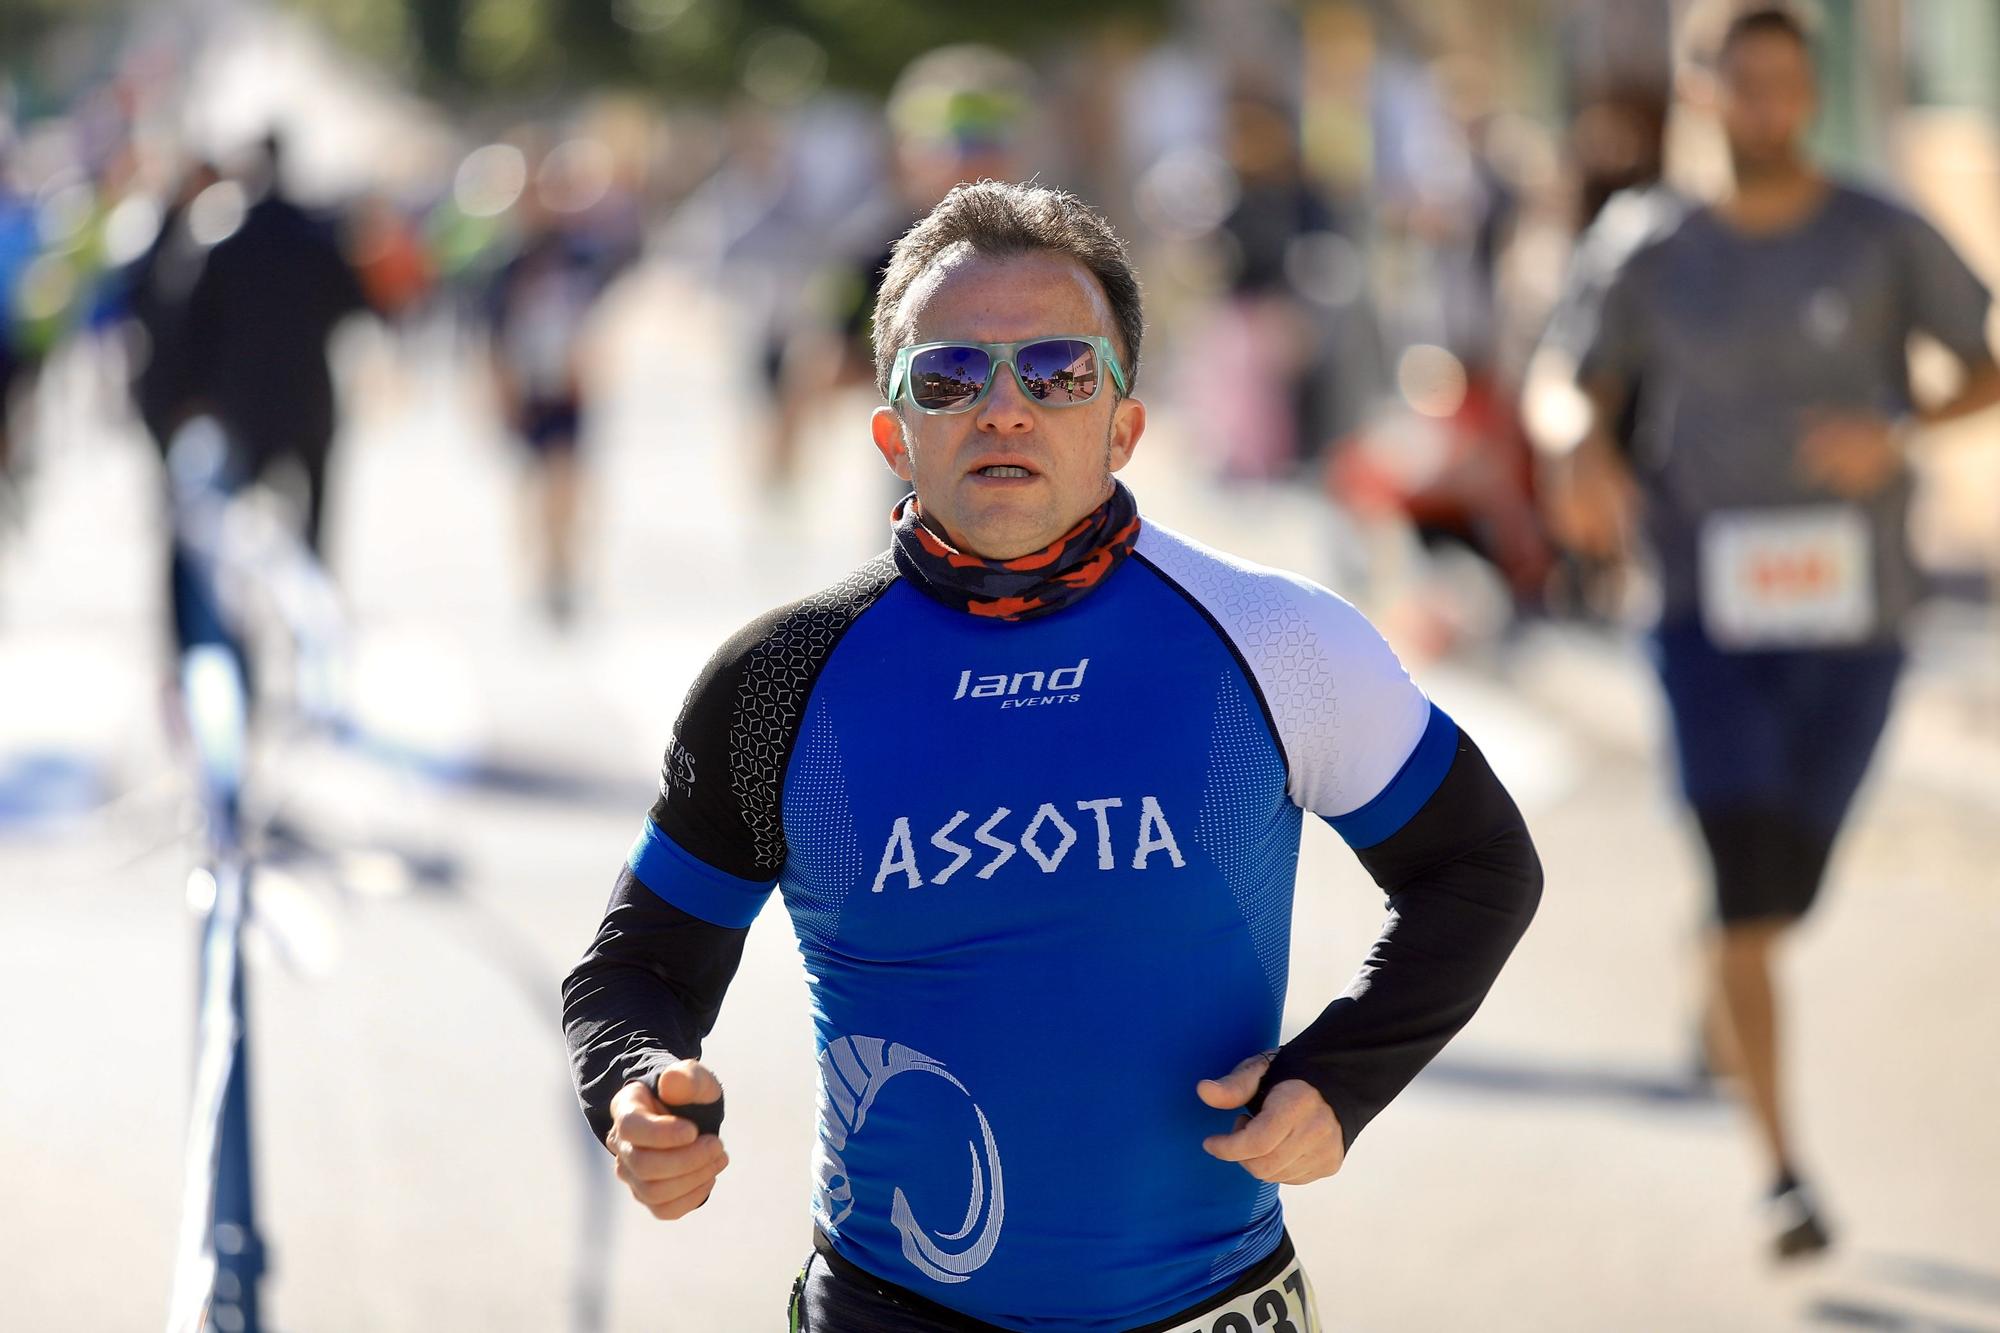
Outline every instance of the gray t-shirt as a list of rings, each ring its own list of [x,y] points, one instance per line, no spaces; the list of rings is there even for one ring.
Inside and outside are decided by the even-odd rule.
[[[1922,589],[1906,537],[1912,478],[1907,470],[1878,496],[1850,506],[1805,479],[1796,461],[1796,445],[1817,412],[1862,411],[1895,418],[1911,411],[1907,345],[1913,332],[1926,332],[1970,365],[1990,359],[1984,327],[1991,296],[1937,230],[1907,209],[1861,189],[1835,185],[1817,212],[1789,231],[1755,237],[1735,230],[1709,209],[1669,202],[1658,190],[1647,196],[1644,226],[1633,228],[1630,208],[1622,225],[1636,236],[1620,259],[1578,279],[1550,334],[1578,356],[1580,380],[1614,378],[1636,394],[1630,425],[1633,462],[1646,499],[1646,528],[1661,570],[1664,619],[1679,622],[1703,615],[1703,533],[1713,519],[1791,511],[1851,510],[1872,545],[1873,604],[1863,641],[1892,641]]]

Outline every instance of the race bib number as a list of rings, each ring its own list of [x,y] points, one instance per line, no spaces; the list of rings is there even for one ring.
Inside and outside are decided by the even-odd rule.
[[[1321,1327],[1311,1285],[1300,1262],[1296,1260],[1270,1283],[1207,1311],[1192,1321],[1174,1326],[1173,1333],[1320,1333]]]
[[[1720,647],[1742,649],[1840,646],[1862,641],[1874,630],[1876,619],[1871,531],[1863,514],[1844,505],[1807,508],[1727,512],[1709,516],[1701,532],[1700,569],[1703,615],[1709,638]]]

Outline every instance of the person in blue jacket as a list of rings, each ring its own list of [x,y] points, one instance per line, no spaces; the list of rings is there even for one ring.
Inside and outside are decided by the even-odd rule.
[[[679,1218],[705,1203],[724,1165],[717,1077],[698,1060],[754,919],[777,885],[809,971],[820,1080],[813,1248],[792,1294],[791,1326],[817,1333],[948,1330],[1316,1329],[1310,1285],[1285,1233],[1277,1188],[1332,1176],[1358,1134],[1472,1015],[1535,911],[1542,873],[1526,827],[1476,746],[1413,682],[1375,630],[1350,604],[1308,580],[1234,559],[1144,519],[1117,473],[1142,438],[1146,408],[1132,395],[1143,329],[1138,285],[1123,244],[1093,209],[1049,188],[984,181],[957,188],[898,242],[878,303],[876,446],[914,492],[895,509],[889,550],[822,592],[756,619],[720,649],[693,684],[664,762],[660,795],[618,880],[600,931],[563,986],[565,1026],[580,1104],[627,1186],[658,1218]],[[1332,824],[1387,893],[1390,917],[1353,984],[1293,1040],[1279,1045],[1300,828],[1308,812]],[[1048,1097],[1047,1069],[1063,1070],[1064,1096]]]

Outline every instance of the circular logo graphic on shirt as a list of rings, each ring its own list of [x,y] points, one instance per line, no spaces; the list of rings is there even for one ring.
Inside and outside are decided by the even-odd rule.
[[[1832,347],[1844,336],[1851,322],[1851,311],[1846,297],[1838,290],[1830,287],[1816,290],[1804,305],[1801,318],[1804,332],[1814,342],[1823,347]]]
[[[971,1164],[968,1204],[964,1220],[954,1232],[934,1232],[919,1222],[902,1187],[892,1188],[890,1219],[901,1237],[903,1255],[919,1272],[939,1283],[960,1283],[989,1260],[1001,1235],[1005,1203],[1001,1161],[988,1119],[962,1083],[934,1058],[874,1036],[835,1038],[820,1055],[821,1144],[818,1156],[815,1212],[823,1227],[836,1227],[853,1209],[853,1185],[841,1156],[851,1138],[862,1131],[870,1110],[890,1082],[903,1074],[927,1074],[942,1080],[965,1097],[973,1113],[979,1137],[966,1141]]]

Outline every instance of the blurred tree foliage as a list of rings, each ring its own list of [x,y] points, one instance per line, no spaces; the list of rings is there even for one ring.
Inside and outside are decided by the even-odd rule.
[[[644,85],[670,95],[710,96],[746,87],[775,101],[825,83],[873,91],[885,91],[910,57],[951,41],[984,41],[1031,55],[1055,53],[1108,21],[1162,27],[1172,14],[1174,0],[1017,0],[1003,7],[970,0],[290,0],[296,7],[314,13],[352,45],[384,63],[414,68],[434,91],[487,94],[615,83]]]
[[[47,34],[58,21],[73,17],[78,8],[90,9],[104,6],[79,5],[70,0],[0,0],[0,55],[4,55],[6,65],[10,66],[36,42]]]
[[[76,78],[110,57],[127,0],[0,0],[0,125],[4,125],[9,113],[27,118],[52,107],[65,80]]]

